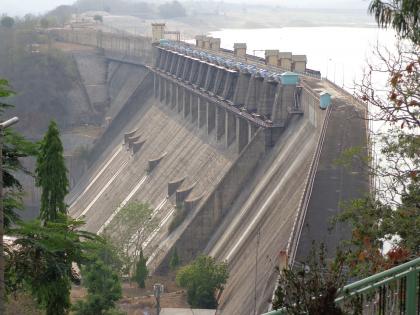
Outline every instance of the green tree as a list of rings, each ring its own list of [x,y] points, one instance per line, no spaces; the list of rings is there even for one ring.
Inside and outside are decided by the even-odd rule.
[[[67,171],[63,155],[63,148],[57,124],[53,121],[51,121],[48,130],[41,143],[37,160],[36,174],[37,178],[37,186],[41,187],[41,201],[40,218],[46,221],[52,221],[57,219],[59,213],[67,213],[67,208],[64,199],[68,192],[69,183],[67,177]]]
[[[346,153],[345,164],[354,159],[364,161],[369,168],[370,174],[376,181],[371,193],[365,197],[343,205],[344,211],[336,220],[347,222],[353,231],[348,244],[351,250],[347,259],[351,271],[358,276],[366,276],[389,268],[420,255],[420,238],[419,229],[420,205],[419,200],[420,180],[420,98],[419,21],[419,2],[408,0],[379,1],[373,0],[370,6],[370,12],[374,13],[379,26],[385,27],[391,26],[404,38],[410,39],[398,43],[396,52],[382,51],[377,49],[376,54],[380,61],[370,64],[362,83],[356,85],[357,95],[370,106],[370,118],[386,126],[385,130],[376,131],[370,135],[378,158],[373,163],[372,158],[361,155],[355,147]],[[372,82],[375,82],[378,75],[388,75],[388,91],[379,91]],[[392,248],[384,255],[384,245],[386,241]]]
[[[16,173],[31,174],[22,164],[22,158],[36,155],[37,150],[37,146],[33,143],[27,140],[18,133],[9,128],[4,131],[3,156],[3,173],[4,195],[4,224],[7,229],[11,224],[19,221],[19,214],[15,211],[23,209],[22,197],[23,195],[23,190],[22,186],[15,176]],[[2,115],[6,109],[14,107],[6,102],[11,98],[14,94],[9,85],[8,81],[0,78],[0,115]]]
[[[119,255],[118,251],[109,239],[105,237],[101,237],[101,242],[92,242],[89,244],[91,248],[88,253],[89,257],[89,261],[94,261],[99,260],[101,261],[115,272],[119,274],[121,273],[123,266],[123,262]]]
[[[5,230],[7,231],[11,224],[19,222],[19,216],[15,210],[23,209],[22,197],[23,193],[21,184],[15,177],[16,172],[20,172],[26,174],[30,173],[23,167],[20,158],[29,156],[34,154],[35,150],[33,144],[27,141],[17,133],[7,128],[3,133],[2,146],[2,166],[3,194],[2,198],[3,206],[1,233],[1,237],[0,241],[4,247],[3,236]],[[12,106],[5,102],[14,94],[6,80],[0,78],[0,114],[3,114],[4,110]],[[4,266],[5,256],[2,248],[0,281],[1,285],[0,292],[0,311],[4,310],[5,285],[4,270]]]
[[[173,2],[168,2],[163,4],[159,6],[159,14],[164,18],[173,18],[182,17],[186,16],[186,11],[183,5],[177,1],[171,1]]]
[[[0,25],[3,27],[8,28],[12,28],[14,26],[15,22],[16,21],[12,18],[8,16],[3,16],[0,21]]]
[[[117,273],[113,270],[100,259],[96,259],[93,263],[87,264],[82,270],[83,282],[82,282],[87,289],[88,293],[85,301],[78,301],[73,308],[76,315],[97,315],[106,314],[115,308],[115,302],[119,300],[122,296],[122,292],[120,280]]]
[[[133,279],[137,283],[140,288],[145,288],[145,282],[149,274],[149,271],[146,264],[147,263],[147,259],[148,258],[144,257],[143,251],[144,250],[140,249],[140,253],[138,261],[136,265],[135,273]]]
[[[40,24],[42,28],[48,28],[50,26],[50,22],[48,18],[45,17],[40,20]]]
[[[153,215],[153,209],[147,204],[133,202],[125,205],[117,214],[103,232],[103,236],[111,241],[115,248],[117,248],[120,256],[124,263],[124,273],[131,274],[135,269],[135,264],[138,260],[138,256],[143,244],[158,225],[158,221]]]
[[[274,295],[273,306],[274,310],[283,309],[286,314],[295,315],[305,314],[310,315],[326,314],[331,315],[342,315],[346,314],[334,304],[339,290],[346,283],[345,265],[345,256],[340,251],[332,262],[326,259],[326,252],[323,244],[317,252],[314,247],[306,262],[302,265],[293,269],[286,268],[279,272],[278,286]]]
[[[215,259],[209,256],[199,256],[193,263],[182,268],[178,272],[176,278],[177,283],[182,287],[187,289],[187,293],[188,303],[194,308],[216,308],[218,304],[215,295],[217,290],[223,290],[225,284],[226,284],[228,277],[227,263],[225,262],[218,263]]]
[[[390,26],[396,30],[403,38],[408,38],[419,45],[420,41],[420,2],[417,0],[391,0],[387,1],[381,0],[372,0],[369,7],[369,12],[374,15],[379,26],[386,27]]]
[[[172,254],[169,264],[171,270],[173,271],[177,269],[180,264],[180,260],[177,252],[177,248],[175,247]]]
[[[60,213],[56,220],[42,223],[38,220],[25,223],[21,222],[17,227],[10,229],[10,234],[17,238],[13,244],[13,248],[8,248],[6,258],[6,287],[10,293],[28,289],[35,298],[39,305],[45,309],[47,315],[66,315],[70,307],[70,296],[71,282],[78,282],[79,280],[72,267],[72,263],[85,264],[89,258],[90,242],[95,242],[100,239],[94,234],[80,230],[84,222],[72,219]]]
[[[103,18],[102,15],[95,15],[94,17],[94,21],[102,23],[103,22]]]

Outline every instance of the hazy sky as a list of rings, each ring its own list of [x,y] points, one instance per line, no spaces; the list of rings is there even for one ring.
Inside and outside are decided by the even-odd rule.
[[[343,8],[348,9],[352,8],[357,9],[364,9],[367,7],[369,0],[298,0],[300,1],[292,0],[224,0],[224,2],[246,3],[266,3],[282,5],[291,7],[308,8]],[[52,9],[61,4],[71,4],[75,2],[75,0],[0,0],[0,13],[6,13],[10,15],[23,15],[27,13],[31,13],[35,14],[42,13]],[[218,2],[220,0],[214,0],[214,2]]]
[[[37,14],[39,13],[43,13],[52,9],[56,7],[61,4],[71,4],[75,2],[75,0],[0,0],[0,13],[6,13],[10,15],[23,15],[29,13]]]

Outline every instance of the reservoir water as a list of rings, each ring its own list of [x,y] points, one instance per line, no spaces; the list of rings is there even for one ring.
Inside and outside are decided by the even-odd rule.
[[[316,70],[320,70],[323,76],[352,92],[355,80],[359,82],[363,75],[363,69],[366,68],[368,56],[372,56],[376,45],[392,48],[396,40],[394,31],[368,27],[361,28],[355,27],[283,27],[285,28],[261,29],[224,29],[219,31],[211,32],[210,36],[221,38],[221,47],[228,49],[233,49],[233,43],[243,42],[247,44],[248,53],[264,57],[264,49],[277,49],[295,54],[306,54],[308,59],[307,67]]]

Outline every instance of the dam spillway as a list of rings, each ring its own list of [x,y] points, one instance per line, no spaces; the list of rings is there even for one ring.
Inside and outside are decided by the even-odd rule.
[[[276,282],[275,266],[293,263],[304,258],[310,248],[311,240],[326,241],[329,248],[334,248],[345,236],[345,230],[327,234],[328,219],[340,211],[340,202],[362,195],[368,188],[366,175],[361,171],[353,173],[333,163],[348,147],[367,145],[367,129],[363,119],[366,108],[331,82],[320,79],[314,71],[306,68],[306,58],[276,51],[267,51],[265,60],[242,53],[245,45],[236,45],[234,51],[221,50],[218,40],[199,37],[195,45],[165,40],[161,41],[82,30],[56,30],[53,36],[60,40],[73,42],[98,48],[98,58],[106,58],[108,65],[109,94],[115,110],[111,123],[92,151],[96,160],[69,195],[70,214],[76,217],[85,217],[87,230],[101,232],[121,207],[131,201],[148,202],[154,209],[154,214],[160,221],[159,227],[148,239],[145,250],[150,257],[148,266],[156,272],[165,272],[172,248],[176,247],[185,264],[201,252],[229,262],[230,277],[220,300],[222,314],[248,314],[266,311]],[[169,234],[168,227],[177,206],[185,209],[188,215],[179,227]],[[328,92],[333,99],[326,110],[320,108],[322,92]]]

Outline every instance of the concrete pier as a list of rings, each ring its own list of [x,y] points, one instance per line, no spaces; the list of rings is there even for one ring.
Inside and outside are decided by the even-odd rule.
[[[168,105],[170,104],[173,93],[172,95],[172,87],[173,85],[171,81],[167,80],[166,79],[165,86],[165,104]]]
[[[215,105],[208,102],[206,102],[206,106],[207,116],[206,114],[207,122],[207,134],[210,134],[215,127],[216,117],[216,107]]]
[[[216,124],[215,122],[216,128],[216,140],[218,140],[218,141],[222,138],[225,133],[226,121],[226,111],[223,109],[217,106],[216,109]]]
[[[193,60],[191,61],[192,65],[191,70],[188,81],[193,84],[195,84],[197,79],[198,72],[199,62],[198,60]]]
[[[225,117],[225,125],[226,123],[225,130],[225,141],[226,147],[229,147],[236,139],[236,125],[237,121],[234,115],[228,112],[226,112]]]
[[[202,98],[198,97],[197,102],[198,100],[198,128],[200,129],[206,126],[207,120],[207,107],[206,100],[205,102]]]
[[[176,71],[175,75],[177,78],[181,78],[181,76],[183,72],[184,62],[185,64],[185,58],[184,58],[181,56],[179,56],[179,60]]]
[[[250,140],[250,136],[249,133],[250,131],[248,125],[249,125],[247,121],[238,117],[236,119],[236,126],[237,148],[237,152],[240,153]]]
[[[208,69],[206,75],[206,77],[204,87],[205,90],[210,91],[211,81],[214,81],[215,79],[215,74],[216,68],[212,67],[213,66],[208,65]]]
[[[220,69],[219,72],[221,73],[220,78],[220,80],[215,88],[215,94],[218,96],[223,97],[223,93],[225,88],[226,80],[227,82],[228,71],[227,71],[224,69]]]
[[[200,86],[203,79],[203,75],[205,66],[204,62],[200,61],[198,61],[198,66],[197,77],[196,82],[193,83],[194,85],[199,87]]]
[[[251,78],[251,74],[250,74],[246,72],[240,72],[239,75],[238,80],[235,91],[233,97],[233,101],[234,105],[245,105],[246,97],[247,97],[247,93]]]
[[[191,63],[192,62],[188,59],[185,59],[184,63],[184,67],[182,77],[181,77],[183,81],[187,81],[189,78]]]
[[[159,94],[159,77],[155,74],[153,75],[154,89],[154,94],[153,94],[156,100],[157,98],[158,100]]]
[[[161,77],[159,77],[159,92],[160,98],[159,98],[162,103],[164,101],[165,93],[165,86],[164,88],[165,79]]]
[[[184,98],[185,90],[181,87],[179,87],[178,90],[178,97],[177,108],[177,112],[179,113],[183,111],[184,103]]]
[[[191,93],[191,98],[190,96],[191,102],[191,122],[193,123],[197,121],[198,119],[198,103],[199,97]]]
[[[183,113],[183,117],[186,118],[187,118],[190,113],[191,109],[191,96],[189,92],[188,91],[184,91],[184,100]]]
[[[263,83],[262,96],[261,102],[260,102],[258,110],[258,113],[265,116],[266,117],[271,118],[276,91],[277,84],[278,82],[272,80],[266,79],[265,79]]]
[[[264,79],[260,77],[253,75],[250,80],[248,90],[246,96],[245,102],[245,106],[248,111],[255,112],[258,110],[259,104],[261,100],[261,96],[263,81]]]

